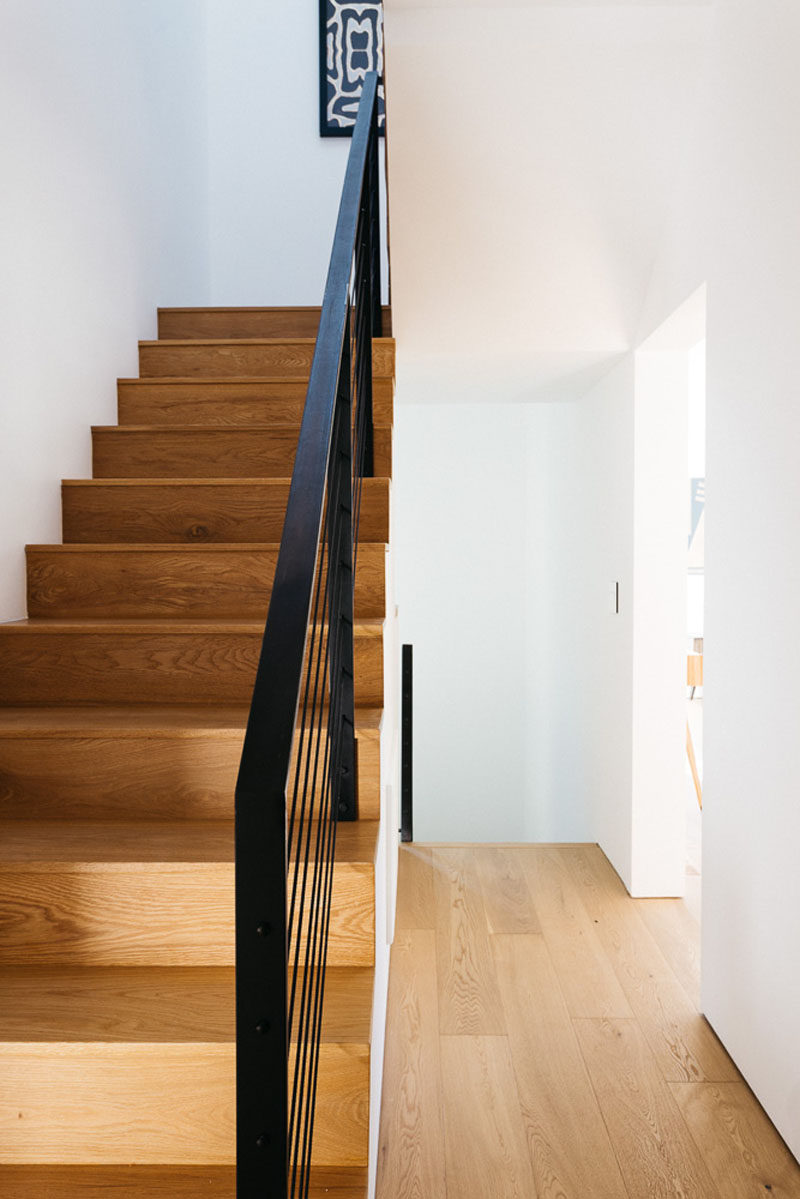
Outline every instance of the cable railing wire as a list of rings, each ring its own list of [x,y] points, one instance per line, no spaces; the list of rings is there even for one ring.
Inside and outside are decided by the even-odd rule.
[[[354,691],[354,583],[363,477],[372,474],[372,339],[381,333],[377,112],[377,75],[369,74],[365,81],[347,167],[281,543],[236,788],[237,1199],[306,1199],[310,1183],[338,822],[357,818]]]

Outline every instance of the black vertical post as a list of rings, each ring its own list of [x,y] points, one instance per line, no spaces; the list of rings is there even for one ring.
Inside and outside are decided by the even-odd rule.
[[[402,842],[413,842],[413,647],[406,643],[402,648],[401,687],[402,702],[401,707],[401,825],[400,830]]]
[[[370,214],[370,263],[371,285],[372,337],[382,337],[381,256],[380,233],[380,206],[379,165],[378,98],[376,93],[370,136],[367,170],[367,189],[369,194]]]
[[[353,513],[352,443],[351,428],[351,356],[350,323],[348,319],[342,350],[332,448],[333,477],[328,499],[329,508],[328,525],[330,541],[329,562],[330,584],[334,590],[331,597],[331,642],[337,644],[339,652],[331,655],[331,668],[338,672],[338,678],[331,678],[331,698],[338,694],[340,730],[332,730],[332,737],[339,737],[338,779],[332,780],[332,794],[338,801],[334,819],[352,821],[357,819],[357,798],[355,756],[354,647]]]
[[[287,873],[285,784],[273,768],[271,780],[265,770],[262,786],[246,771],[236,790],[236,1019],[237,1027],[236,1072],[237,1084],[236,1175],[236,1199],[262,1199],[266,1181],[288,1177],[288,1076],[286,883]]]

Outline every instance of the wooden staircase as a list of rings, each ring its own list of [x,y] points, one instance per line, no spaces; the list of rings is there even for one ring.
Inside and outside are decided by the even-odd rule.
[[[159,312],[159,341],[140,343],[140,378],[118,381],[119,426],[93,429],[93,480],[66,480],[63,486],[63,545],[27,547],[29,619],[0,626],[0,1195],[12,1199],[190,1199],[234,1199],[233,790],[277,554],[319,309],[172,309]],[[394,364],[391,338],[374,343],[376,478],[364,482],[355,605],[359,821],[339,826],[310,1194],[364,1199],[367,1181],[380,741],[383,694],[383,636]]]

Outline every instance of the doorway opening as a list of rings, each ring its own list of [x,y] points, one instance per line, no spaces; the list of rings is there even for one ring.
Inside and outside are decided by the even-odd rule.
[[[706,444],[706,355],[704,338],[688,352],[688,479],[689,485],[687,583],[687,762],[686,815],[687,825],[686,848],[686,902],[699,918],[702,835],[703,721],[703,704],[705,564],[704,560]]]
[[[702,556],[705,484],[705,288],[701,288],[674,312],[636,351],[634,418],[633,731],[631,894],[635,896],[687,896],[699,916],[701,815],[698,794],[702,795],[702,690],[696,674],[694,700],[688,701],[690,671],[702,670],[704,573]],[[696,791],[690,749],[696,766]]]

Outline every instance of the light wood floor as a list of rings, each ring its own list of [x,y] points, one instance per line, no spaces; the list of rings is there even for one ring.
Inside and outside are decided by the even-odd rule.
[[[800,1170],[699,1011],[699,930],[694,918],[681,900],[631,900],[601,851],[593,845],[429,847],[415,845],[401,848],[397,930],[392,956],[377,1199],[749,1199],[758,1196],[800,1197]]]

